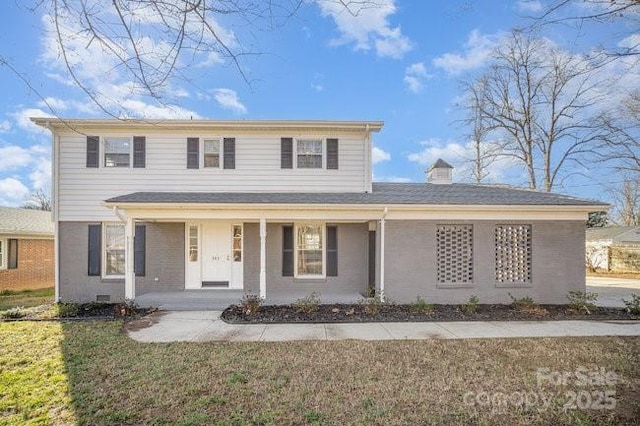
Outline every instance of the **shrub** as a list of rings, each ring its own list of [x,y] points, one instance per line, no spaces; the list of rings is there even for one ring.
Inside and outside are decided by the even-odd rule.
[[[589,315],[597,309],[595,303],[598,297],[597,293],[584,292],[580,291],[570,291],[567,296],[569,303],[569,308],[571,312],[578,314],[584,314]]]
[[[0,315],[2,318],[9,319],[17,319],[22,318],[26,316],[26,312],[24,311],[22,307],[15,307],[8,310],[1,312]]]
[[[544,316],[548,314],[547,310],[537,305],[530,296],[520,298],[516,298],[509,292],[509,296],[512,300],[511,306],[515,309],[521,312],[537,316]]]
[[[8,289],[4,289],[0,291],[0,296],[5,296],[16,295],[17,293],[16,291]]]
[[[468,301],[460,306],[460,308],[464,314],[473,314],[477,312],[478,307],[479,303],[479,299],[477,295],[472,295],[468,300]]]
[[[423,299],[419,296],[417,296],[416,301],[412,302],[409,306],[409,311],[412,313],[416,313],[427,314],[433,312],[433,305],[428,303]]]
[[[364,311],[366,315],[376,315],[381,311],[384,304],[380,297],[370,298],[364,299],[363,303],[364,307]]]
[[[69,317],[73,317],[77,316],[80,310],[80,306],[76,303],[64,302],[55,303],[53,309],[54,316],[61,318]]]
[[[126,317],[135,315],[140,308],[133,300],[129,299],[125,299],[124,303],[120,304],[121,305],[116,305],[116,314],[121,316]]]
[[[313,291],[311,294],[303,298],[297,299],[293,304],[295,311],[299,313],[310,314],[317,312],[319,308],[320,302],[320,298],[318,294]]]
[[[623,303],[624,303],[628,312],[634,315],[640,315],[640,295],[636,294],[632,294],[631,297],[633,298],[629,301],[623,299]]]
[[[256,314],[259,310],[262,304],[262,299],[258,295],[250,294],[245,294],[240,302],[240,307],[244,315],[249,315]]]

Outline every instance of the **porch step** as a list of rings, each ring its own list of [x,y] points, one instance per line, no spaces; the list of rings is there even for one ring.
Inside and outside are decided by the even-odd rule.
[[[145,308],[157,308],[163,310],[189,311],[196,310],[210,311],[213,310],[223,310],[232,304],[238,303],[243,296],[243,290],[221,289],[202,289],[200,290],[188,290],[172,292],[155,292],[143,294],[136,297],[135,301],[138,306]]]

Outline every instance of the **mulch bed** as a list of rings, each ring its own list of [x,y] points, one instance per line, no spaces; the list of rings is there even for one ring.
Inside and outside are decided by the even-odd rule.
[[[25,309],[24,316],[12,318],[0,318],[0,321],[47,321],[70,320],[110,319],[116,319],[120,318],[131,319],[139,318],[152,312],[154,309],[141,308],[137,307],[133,308],[123,303],[88,303],[76,305],[78,311],[74,314],[67,312],[64,316],[52,317],[43,314],[50,309],[53,305],[42,305],[38,307],[30,308]]]
[[[519,310],[510,305],[478,305],[477,313],[467,314],[461,311],[459,305],[433,305],[433,310],[427,313],[411,312],[411,305],[388,304],[380,305],[378,312],[367,312],[366,304],[332,304],[328,305],[319,305],[317,311],[312,313],[299,312],[293,305],[261,306],[257,312],[250,314],[245,314],[240,306],[232,305],[223,312],[221,317],[225,322],[235,324],[313,323],[354,323],[377,322],[422,322],[445,321],[526,321],[575,320],[640,320],[640,316],[630,314],[624,308],[605,308],[599,307],[589,315],[572,313],[567,305],[538,305],[534,308],[529,310]]]

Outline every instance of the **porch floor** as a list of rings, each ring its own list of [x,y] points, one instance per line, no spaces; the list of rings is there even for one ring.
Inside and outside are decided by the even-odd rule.
[[[157,308],[162,310],[183,311],[220,311],[225,309],[230,305],[239,303],[244,294],[243,290],[227,289],[195,289],[193,290],[188,290],[168,292],[152,292],[143,294],[136,296],[135,301],[137,305],[143,308]],[[321,303],[355,303],[363,299],[362,295],[358,293],[353,294],[337,295],[321,295]],[[268,305],[290,304],[295,298],[289,298],[275,297],[271,298],[267,296],[263,304]]]

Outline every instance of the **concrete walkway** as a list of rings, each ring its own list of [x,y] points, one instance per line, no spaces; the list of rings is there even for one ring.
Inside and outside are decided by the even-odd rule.
[[[262,341],[266,342],[302,340],[343,340],[347,339],[370,340],[402,340],[492,338],[594,336],[640,336],[640,321],[536,321],[456,322],[328,324],[232,325],[226,323],[219,318],[221,311],[185,311],[179,312],[159,311],[140,319],[127,324],[127,333],[133,339],[140,342],[163,342],[186,341],[196,342],[219,341]]]
[[[616,307],[624,307],[623,299],[631,300],[631,294],[640,294],[640,279],[618,278],[603,277],[587,276],[586,281],[586,292],[593,292],[598,294],[598,299],[596,304],[599,306]]]

